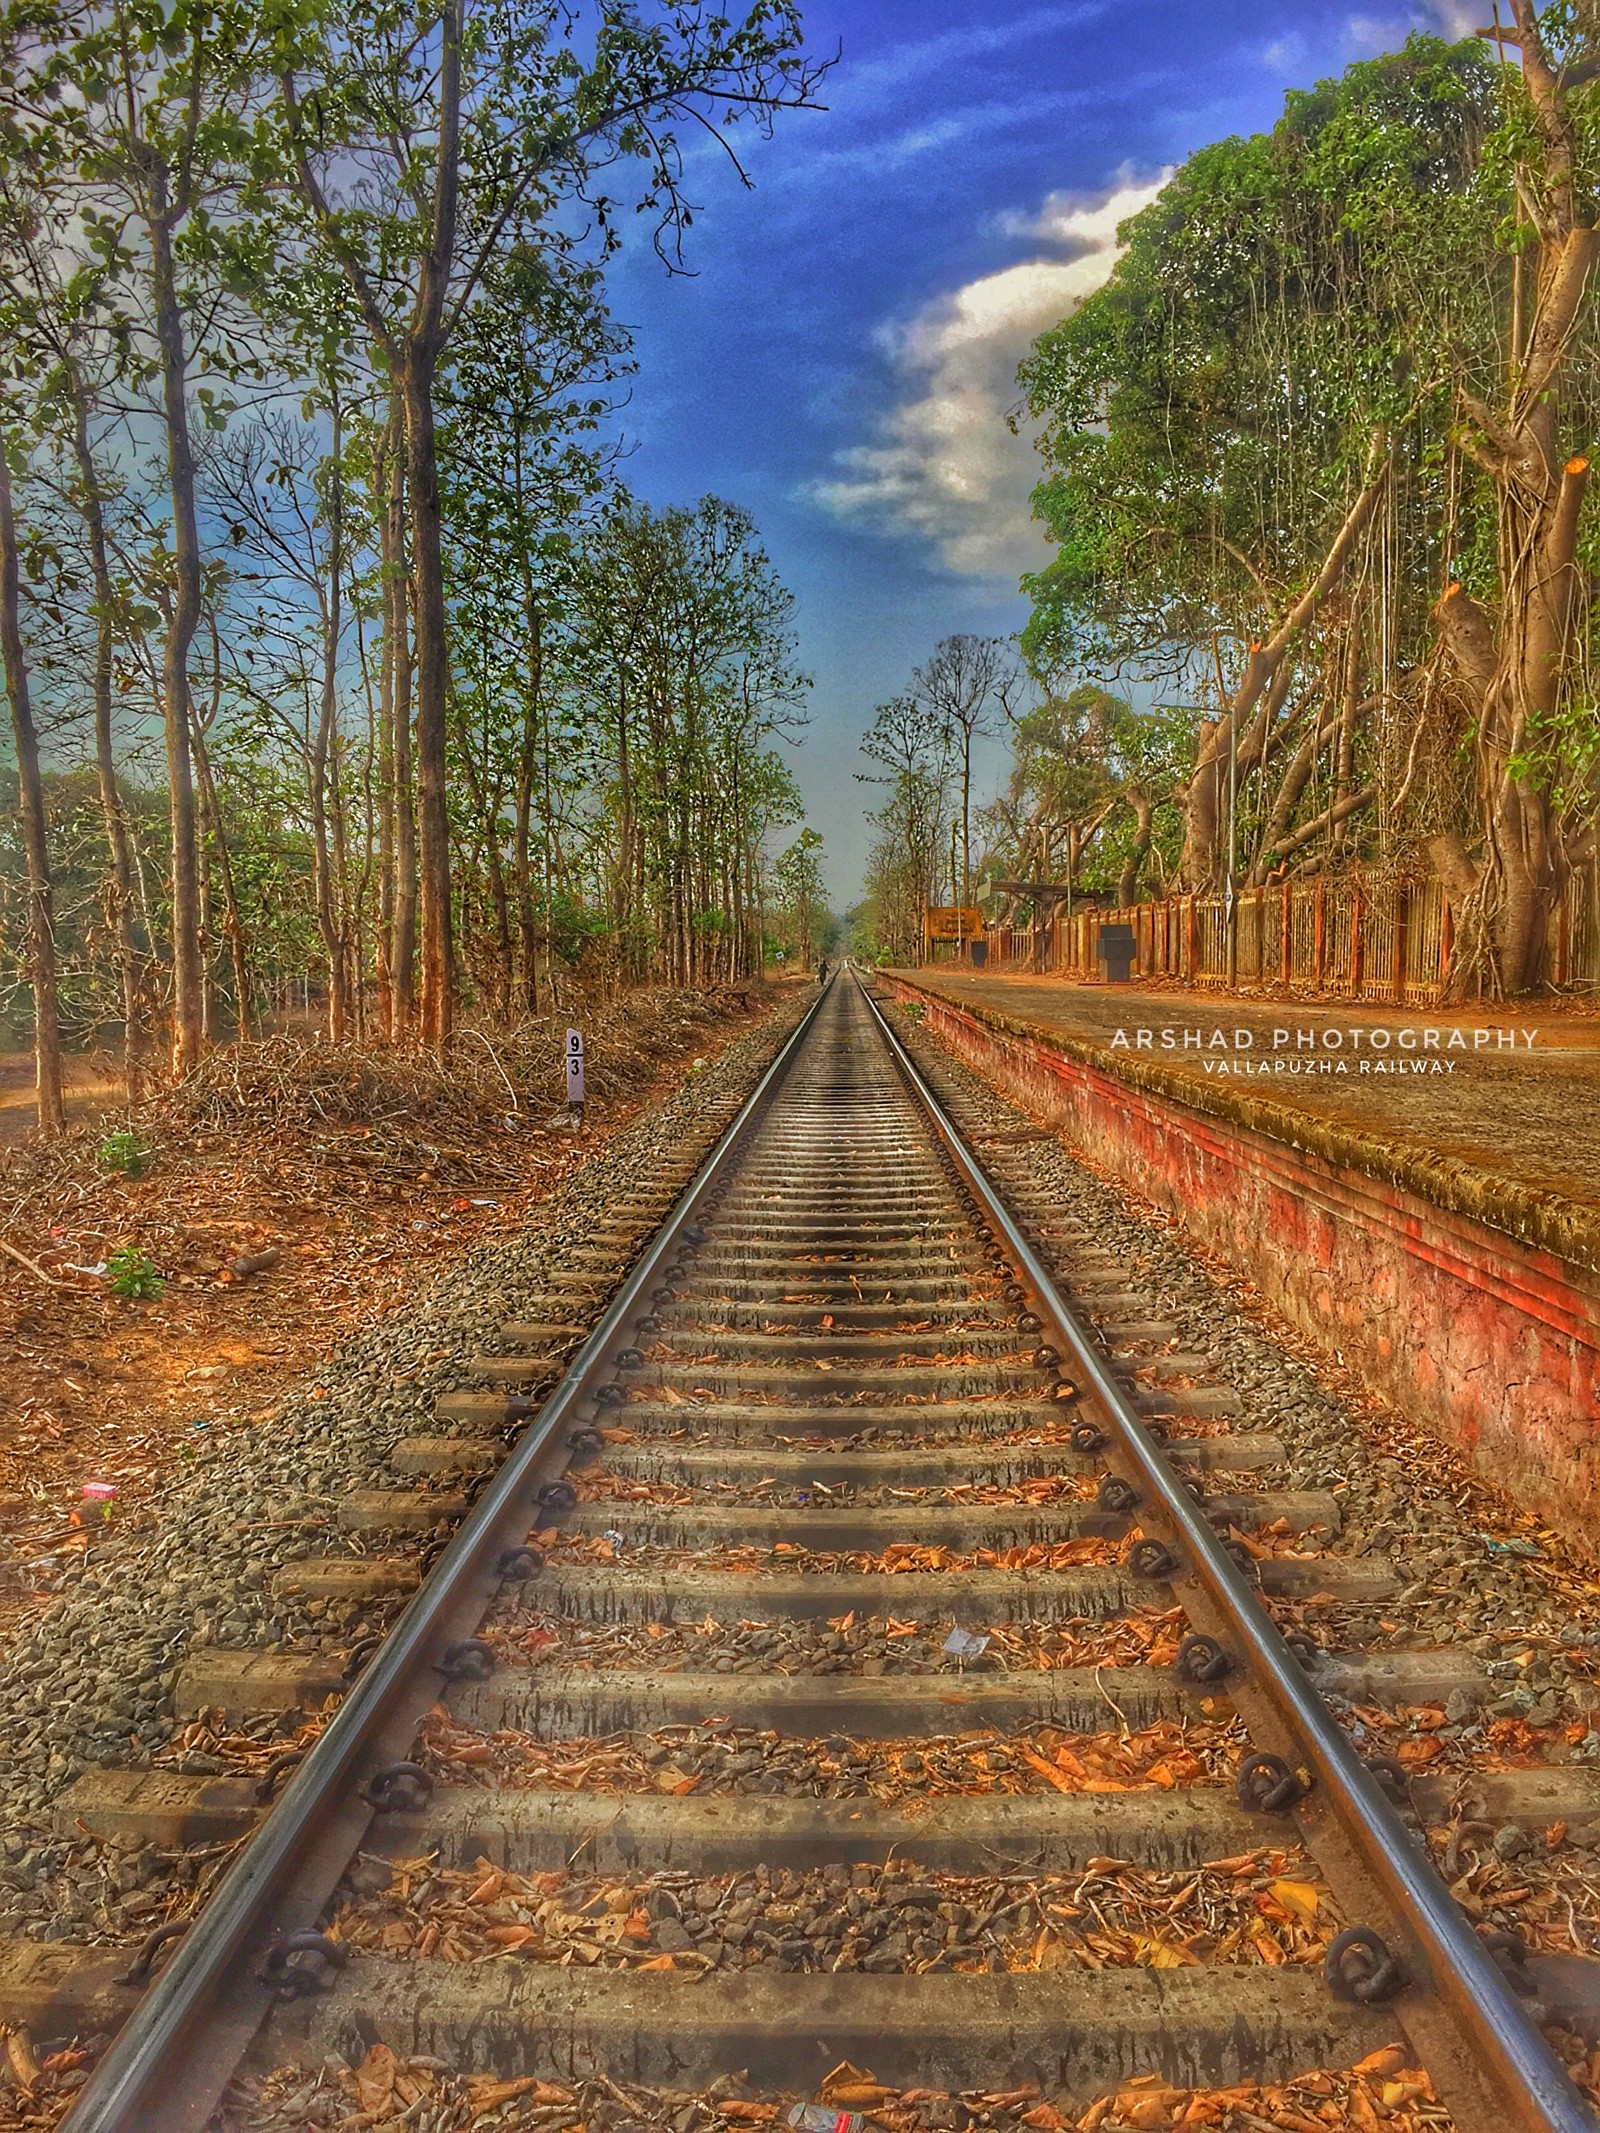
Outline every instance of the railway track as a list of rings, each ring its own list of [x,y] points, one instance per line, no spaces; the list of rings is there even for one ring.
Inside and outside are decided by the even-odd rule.
[[[1144,1318],[1120,1271],[1067,1231],[1029,1236],[983,1168],[1006,1149],[964,1139],[857,978],[832,983],[663,1224],[642,1196],[576,1269],[393,1456],[394,1486],[348,1499],[342,1548],[279,1572],[286,1607],[414,1596],[374,1650],[204,1654],[179,1682],[179,1707],[200,1727],[343,1698],[266,1817],[184,1937],[147,1953],[154,1980],[137,2000],[122,1957],[68,1992],[40,1953],[40,2028],[122,2024],[64,2121],[71,2133],[142,2133],[219,2124],[352,2123],[316,2110],[331,2065],[378,2067],[361,2122],[453,2126],[506,2103],[569,2126],[576,2084],[604,2085],[603,2125],[629,2124],[630,2086],[717,2098],[747,2124],[797,2098],[921,2110],[918,2125],[1060,2124],[1123,2084],[1169,2095],[1352,2067],[1398,2042],[1393,2066],[1424,2067],[1460,2128],[1585,2128],[1590,2116],[1534,2024],[1561,1982],[1485,1945],[1434,1873],[1412,1827],[1330,1713],[1318,1683],[1396,1703],[1471,1674],[1450,1652],[1318,1653],[1284,1643],[1268,1609],[1313,1593],[1380,1599],[1396,1580],[1381,1561],[1340,1558],[1331,1497],[1262,1486],[1282,1448],[1228,1425],[1228,1400]],[[153,1787],[185,1841],[226,1838],[243,1809],[235,1781],[168,1779]],[[153,1813],[149,1772],[100,1773],[78,1805],[105,1825]],[[588,1331],[613,1262],[633,1257],[627,1281]],[[1071,1266],[1072,1305],[1040,1256],[1049,1245]],[[1289,1532],[1293,1551],[1249,1546],[1250,1535]],[[418,1539],[454,1527],[430,1564]]]

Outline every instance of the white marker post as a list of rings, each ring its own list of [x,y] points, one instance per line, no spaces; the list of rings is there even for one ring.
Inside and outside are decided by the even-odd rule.
[[[569,1109],[577,1114],[580,1120],[585,1100],[584,1041],[581,1031],[570,1027],[567,1032],[565,1054],[567,1100]]]

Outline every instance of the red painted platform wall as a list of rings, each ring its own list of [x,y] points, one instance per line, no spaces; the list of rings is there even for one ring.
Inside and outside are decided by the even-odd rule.
[[[1099,1170],[1179,1219],[1190,1233],[1249,1278],[1275,1309],[1397,1407],[1459,1449],[1479,1473],[1600,1561],[1600,1276],[1397,1186],[1133,1086],[1053,1050],[1046,1041],[999,1030],[942,997],[886,980],[894,995],[923,1001],[927,1026],[1034,1115],[1058,1124]]]

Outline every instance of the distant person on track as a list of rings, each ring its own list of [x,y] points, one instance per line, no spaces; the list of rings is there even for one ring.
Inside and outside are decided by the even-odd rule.
[[[819,962],[818,981],[819,986],[825,985],[828,977],[828,964],[825,958]]]

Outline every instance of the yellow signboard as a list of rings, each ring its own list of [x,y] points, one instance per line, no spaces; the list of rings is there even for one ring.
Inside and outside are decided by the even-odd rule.
[[[930,940],[969,941],[981,939],[983,934],[983,914],[977,907],[931,907],[926,911],[925,924],[927,936]]]

